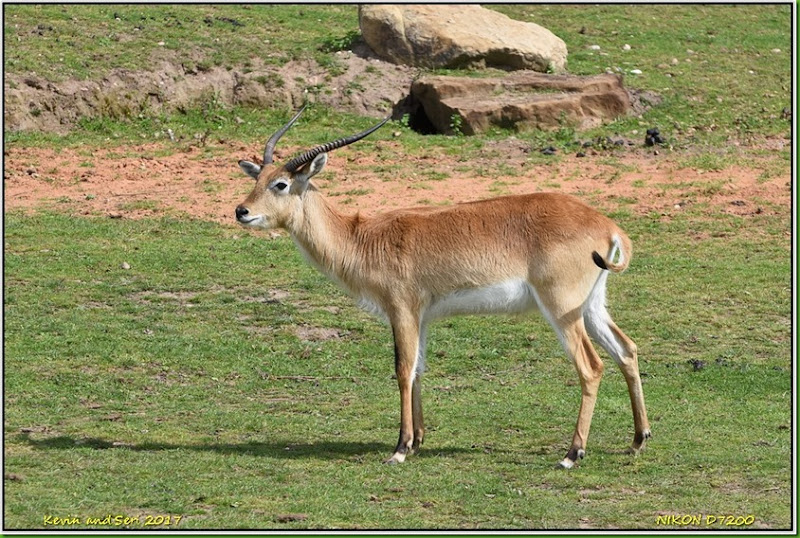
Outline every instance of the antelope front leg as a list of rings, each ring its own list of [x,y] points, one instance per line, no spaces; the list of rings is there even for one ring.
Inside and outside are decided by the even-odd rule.
[[[424,438],[424,424],[421,399],[421,374],[418,370],[415,374],[412,390],[412,403],[413,425],[413,435],[412,452],[417,454]]]
[[[414,453],[418,452],[424,439],[424,423],[421,398],[421,387],[422,375],[425,367],[427,327],[423,324],[420,328],[414,379],[412,391],[413,430],[414,436],[412,447]]]
[[[398,443],[393,454],[385,463],[391,464],[402,463],[408,453],[419,445],[415,441],[415,416],[418,416],[418,424],[420,428],[422,424],[421,405],[419,398],[419,381],[415,382],[417,365],[419,353],[419,323],[412,320],[393,321],[393,331],[395,343],[395,369],[400,395],[400,429]],[[417,387],[416,406],[414,396],[415,386]]]

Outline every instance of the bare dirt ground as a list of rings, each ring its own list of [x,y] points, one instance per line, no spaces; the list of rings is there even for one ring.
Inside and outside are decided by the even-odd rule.
[[[550,161],[532,163],[522,141],[512,139],[486,143],[469,162],[434,149],[420,156],[405,156],[399,142],[392,140],[377,142],[377,152],[366,153],[355,146],[332,152],[327,168],[314,181],[334,205],[344,212],[371,214],[406,206],[457,203],[500,195],[555,190],[575,194],[606,211],[624,208],[637,215],[659,215],[663,220],[698,203],[744,217],[766,213],[789,217],[791,210],[791,174],[788,162],[776,154],[711,171],[687,166],[685,156],[662,150],[659,156],[640,148],[610,155],[600,153],[583,157],[564,155]],[[4,209],[34,212],[49,209],[109,218],[192,217],[235,226],[233,210],[252,188],[252,180],[239,171],[237,160],[244,158],[256,160],[262,149],[234,142],[203,148],[194,147],[166,148],[162,144],[110,149],[75,149],[55,150],[8,147],[5,151]],[[278,148],[275,159],[280,162],[302,148]]]

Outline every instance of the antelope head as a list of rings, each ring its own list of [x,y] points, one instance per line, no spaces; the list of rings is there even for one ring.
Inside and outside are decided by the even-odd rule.
[[[297,120],[305,108],[305,105],[286,124],[272,135],[266,143],[262,166],[246,160],[239,161],[240,168],[257,182],[255,187],[244,201],[235,208],[236,220],[244,226],[256,227],[268,229],[284,226],[290,216],[302,210],[303,196],[306,191],[315,189],[308,181],[323,169],[327,161],[327,153],[333,150],[353,143],[367,136],[385,124],[390,118],[388,117],[376,125],[360,133],[335,140],[308,150],[280,166],[273,163],[273,152],[278,141]]]

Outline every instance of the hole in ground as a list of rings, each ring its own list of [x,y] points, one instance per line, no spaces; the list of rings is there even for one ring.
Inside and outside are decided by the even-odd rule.
[[[427,115],[421,102],[410,94],[394,105],[392,115],[393,118],[399,119],[408,114],[408,126],[417,133],[424,135],[441,134],[435,127]]]

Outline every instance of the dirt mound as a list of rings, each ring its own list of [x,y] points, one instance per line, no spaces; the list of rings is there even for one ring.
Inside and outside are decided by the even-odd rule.
[[[261,62],[244,69],[207,68],[188,67],[179,63],[164,61],[153,70],[144,72],[115,69],[101,80],[52,83],[35,74],[24,75],[6,74],[4,81],[4,112],[5,128],[10,131],[38,131],[62,133],[72,129],[80,119],[104,116],[119,119],[184,110],[213,101],[223,105],[246,105],[261,108],[277,106],[295,108],[307,100],[356,114],[377,117],[385,116],[395,104],[407,95],[415,72],[414,68],[393,65],[378,59],[365,45],[358,45],[351,50],[333,53],[332,67],[322,67],[312,60],[291,61],[279,67]]]

